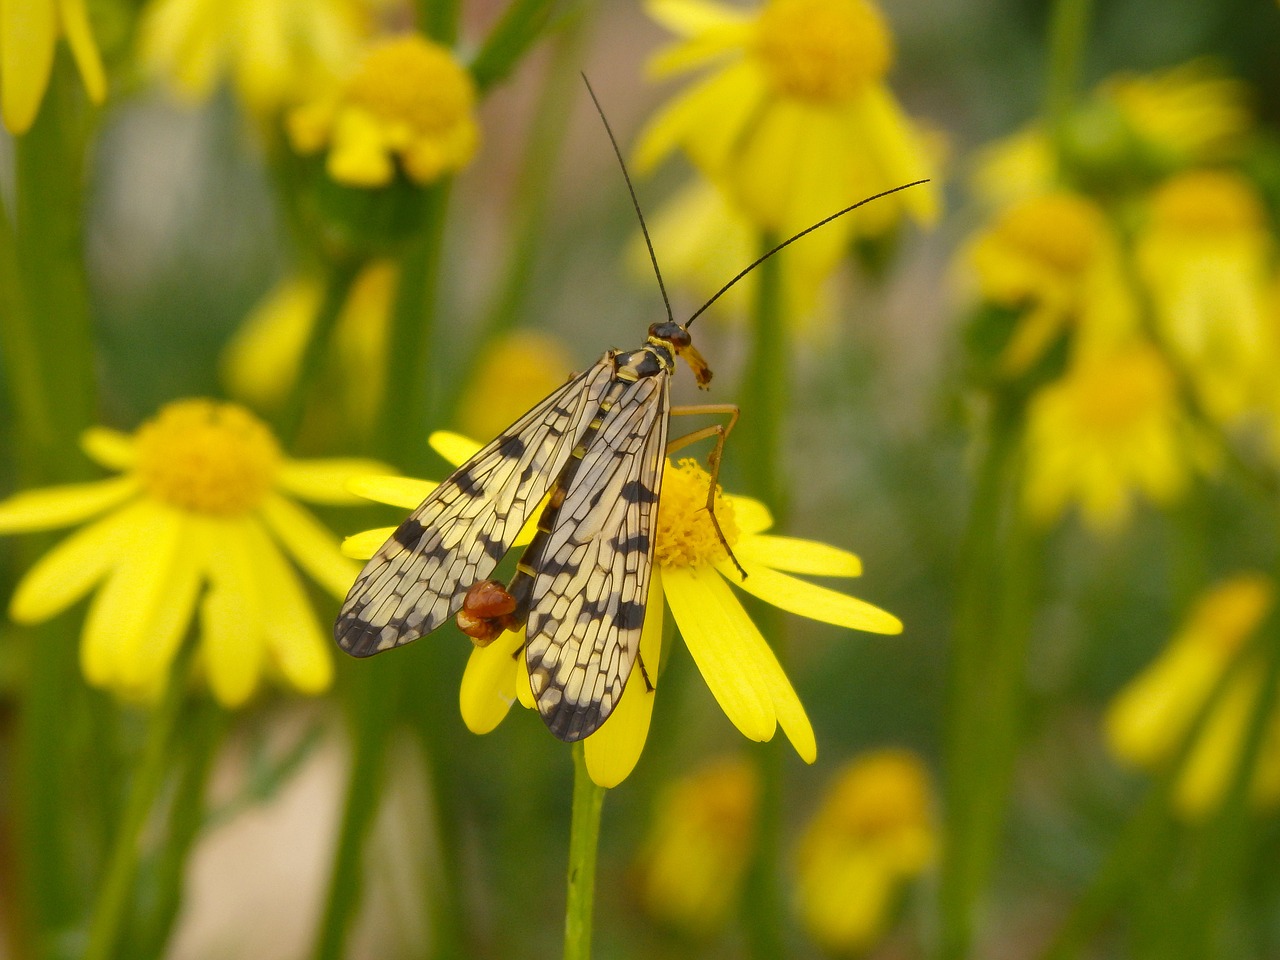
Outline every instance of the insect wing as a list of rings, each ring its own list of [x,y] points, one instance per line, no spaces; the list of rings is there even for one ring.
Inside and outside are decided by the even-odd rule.
[[[468,587],[492,572],[568,460],[583,433],[597,411],[602,394],[612,380],[614,366],[609,354],[594,366],[547,397],[441,483],[399,527],[364,568],[348,594],[335,626],[335,637],[341,649],[355,656],[367,656],[406,643],[430,632],[454,614],[462,604]]]
[[[543,719],[554,734],[564,741],[577,741],[595,732],[615,708],[635,661],[644,620],[653,555],[657,510],[669,418],[668,376],[640,379],[619,399],[583,457],[539,559],[531,593],[526,652],[533,692]]]

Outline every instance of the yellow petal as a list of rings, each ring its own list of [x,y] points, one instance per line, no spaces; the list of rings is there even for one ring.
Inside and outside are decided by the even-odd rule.
[[[648,0],[644,5],[646,13],[673,33],[682,36],[689,36],[728,25],[747,23],[752,16],[742,9],[708,0]]]
[[[886,187],[917,180],[936,177],[934,166],[917,130],[898,104],[889,89],[880,83],[868,88],[863,97],[857,99],[852,106],[859,112],[851,129],[862,131],[875,158]],[[936,222],[941,204],[941,186],[936,180],[903,192],[892,200],[908,210],[923,224],[930,225]]]
[[[54,529],[83,521],[122,503],[138,491],[138,483],[134,478],[127,476],[86,483],[70,484],[22,492],[0,502],[0,534]]]
[[[756,113],[765,94],[763,77],[753,64],[739,62],[717,71],[692,86],[655,115],[641,135],[634,152],[635,166],[639,172],[649,172],[677,147],[684,147],[695,164],[712,178],[737,149],[743,130]]]
[[[264,530],[257,523],[251,526],[250,544],[252,561],[260,579],[262,595],[270,600],[263,609],[266,646],[283,679],[300,692],[311,695],[320,694],[332,684],[333,670],[328,638],[322,631],[299,577]]]
[[[429,437],[428,442],[432,449],[444,459],[456,467],[467,461],[483,448],[483,444],[463,435],[449,431],[436,431]]]
[[[775,731],[776,721],[771,695],[759,678],[766,667],[758,658],[758,645],[751,641],[759,632],[729,588],[714,569],[708,567],[664,568],[662,581],[667,600],[688,648],[713,695],[733,724],[748,738],[759,741],[769,740]]]
[[[485,734],[496,728],[517,698],[517,684],[521,672],[519,666],[525,641],[525,630],[506,632],[486,647],[475,647],[470,654],[460,686],[459,701],[461,714],[468,729],[477,734]]]
[[[753,26],[746,23],[733,23],[704,32],[684,42],[675,44],[662,50],[651,58],[646,65],[646,74],[653,79],[661,79],[701,67],[722,56],[734,53],[740,53],[753,34]]]
[[[750,641],[755,647],[755,657],[763,667],[758,678],[766,687],[772,700],[777,720],[800,757],[808,764],[815,763],[817,752],[815,735],[806,712],[790,681],[764,637],[756,630]]]
[[[334,596],[341,599],[346,596],[359,572],[359,567],[341,553],[335,536],[307,511],[280,495],[270,494],[261,505],[261,513],[269,529],[292,556],[301,568]]]
[[[133,530],[143,515],[154,508],[150,501],[141,501],[103,518],[66,538],[38,560],[18,584],[11,601],[10,614],[15,621],[26,623],[41,622],[65,609],[91,590],[121,558],[123,551],[133,544]]]
[[[117,471],[123,471],[131,468],[136,460],[136,447],[131,435],[107,428],[94,426],[89,428],[82,433],[80,440],[81,449],[91,459],[105,468]]]
[[[157,610],[182,530],[182,514],[152,501],[144,501],[132,514],[130,526],[122,529],[115,565],[91,604],[86,618],[81,649],[81,665],[87,680],[97,686],[123,685],[134,691],[141,685],[132,657],[138,645],[145,640],[148,627]],[[153,685],[157,678],[147,678]]]
[[[59,4],[63,31],[82,78],[86,91],[93,102],[99,104],[106,98],[106,77],[97,45],[91,30],[84,0],[60,0]]]
[[[761,502],[752,498],[737,495],[725,494],[726,498],[732,506],[739,531],[743,534],[758,534],[770,528],[773,524],[773,518],[768,508]]]
[[[734,553],[742,560],[748,559],[777,570],[821,576],[858,577],[862,572],[862,563],[854,553],[820,542],[787,537],[767,535],[743,536],[734,547]]]
[[[350,479],[347,485],[349,492],[361,498],[406,509],[414,509],[438,486],[436,482],[397,476],[361,476]]]
[[[358,560],[366,561],[372,558],[383,544],[395,533],[396,527],[383,527],[372,529],[346,537],[341,544],[341,551],[343,555]]]
[[[251,547],[251,520],[221,521],[216,532],[216,540],[207,557],[210,584],[201,607],[202,640],[201,653],[211,691],[223,706],[233,708],[243,705],[253,693],[259,682],[265,650],[263,639],[263,604]]]
[[[528,667],[528,661],[527,656],[521,655],[516,658],[518,662],[516,689],[517,699],[524,708],[532,710],[536,708],[536,702],[533,695]]]
[[[885,634],[899,634],[904,627],[898,618],[862,600],[780,573],[753,561],[741,560],[748,577],[742,581],[730,562],[724,561],[716,566],[741,589],[781,609],[816,620],[863,631]]]
[[[349,486],[361,477],[386,475],[390,468],[378,461],[358,458],[332,458],[334,459],[287,460],[281,465],[278,475],[278,484],[285,490],[304,500],[324,504],[341,505],[355,503],[367,498]]]
[[[35,120],[51,74],[57,36],[57,18],[54,0],[6,0],[0,7],[0,106],[6,127],[16,136],[25,133]]]
[[[616,709],[600,729],[585,740],[584,748],[587,770],[593,782],[604,788],[616,788],[631,772],[637,763],[647,739],[655,699],[663,631],[663,597],[660,571],[655,568],[651,580],[638,657]]]

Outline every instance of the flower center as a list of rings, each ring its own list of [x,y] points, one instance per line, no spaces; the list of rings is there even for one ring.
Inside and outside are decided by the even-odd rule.
[[[1261,231],[1264,221],[1264,212],[1255,192],[1243,178],[1233,173],[1203,170],[1183,174],[1168,181],[1158,190],[1152,202],[1151,218],[1153,227],[1191,235],[1211,234],[1216,237]]]
[[[657,525],[655,550],[658,563],[664,566],[684,567],[708,564],[725,558],[727,553],[717,534],[706,507],[710,476],[692,459],[685,459],[674,465],[668,464],[663,479]],[[737,541],[739,534],[732,506],[717,487],[714,504],[716,518],[730,547]]]
[[[349,81],[346,93],[348,103],[362,108],[391,127],[403,127],[406,141],[416,135],[441,135],[470,120],[475,94],[469,75],[459,66],[447,49],[414,33],[380,43],[367,54],[358,71]]]
[[[891,65],[893,54],[892,39],[880,12],[866,0],[771,0],[758,19],[755,52],[774,84],[783,92],[802,99],[823,103],[846,100],[869,84],[883,77]]]
[[[1170,373],[1157,354],[1146,348],[1136,348],[1084,371],[1075,387],[1081,420],[1093,430],[1114,436],[1123,436],[1148,419],[1161,417],[1173,407],[1174,384]]]
[[[1072,276],[1082,274],[1093,260],[1103,242],[1105,224],[1101,213],[1087,200],[1068,194],[1049,194],[1030,199],[1011,208],[1002,216],[995,229],[1010,247],[1064,275]]]
[[[241,406],[200,399],[188,399],[167,404],[155,418],[143,424],[136,433],[137,462],[135,470],[146,488],[154,497],[182,509],[219,516],[234,516],[254,509],[272,486],[281,457],[277,443],[265,425]]]

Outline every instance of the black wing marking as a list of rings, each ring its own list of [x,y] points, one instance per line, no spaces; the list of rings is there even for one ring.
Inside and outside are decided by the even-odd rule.
[[[656,520],[669,417],[668,376],[641,379],[620,398],[584,456],[538,560],[530,601],[526,654],[532,688],[540,713],[553,734],[565,741],[577,741],[597,730],[615,708],[634,664],[643,627],[653,555]]]
[[[468,588],[493,570],[564,467],[593,417],[614,373],[612,354],[606,354],[598,363],[547,397],[441,483],[397,529],[362,571],[349,592],[335,625],[335,638],[342,649],[355,656],[366,656],[409,642],[434,630],[460,608]]]

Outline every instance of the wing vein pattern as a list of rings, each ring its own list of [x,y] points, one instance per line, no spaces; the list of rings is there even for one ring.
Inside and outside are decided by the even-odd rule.
[[[614,366],[611,354],[606,354],[598,363],[544,399],[439,485],[395,532],[366,565],[349,592],[334,628],[339,647],[356,656],[366,656],[409,642],[434,630],[461,607],[468,587],[491,573],[565,466],[598,409],[600,401],[613,379]]]
[[[580,740],[596,730],[613,711],[634,665],[643,626],[653,554],[656,518],[668,427],[669,376],[661,375],[636,381],[617,399],[583,457],[539,559],[530,598],[526,654],[533,691],[544,720],[555,736],[567,741]]]

